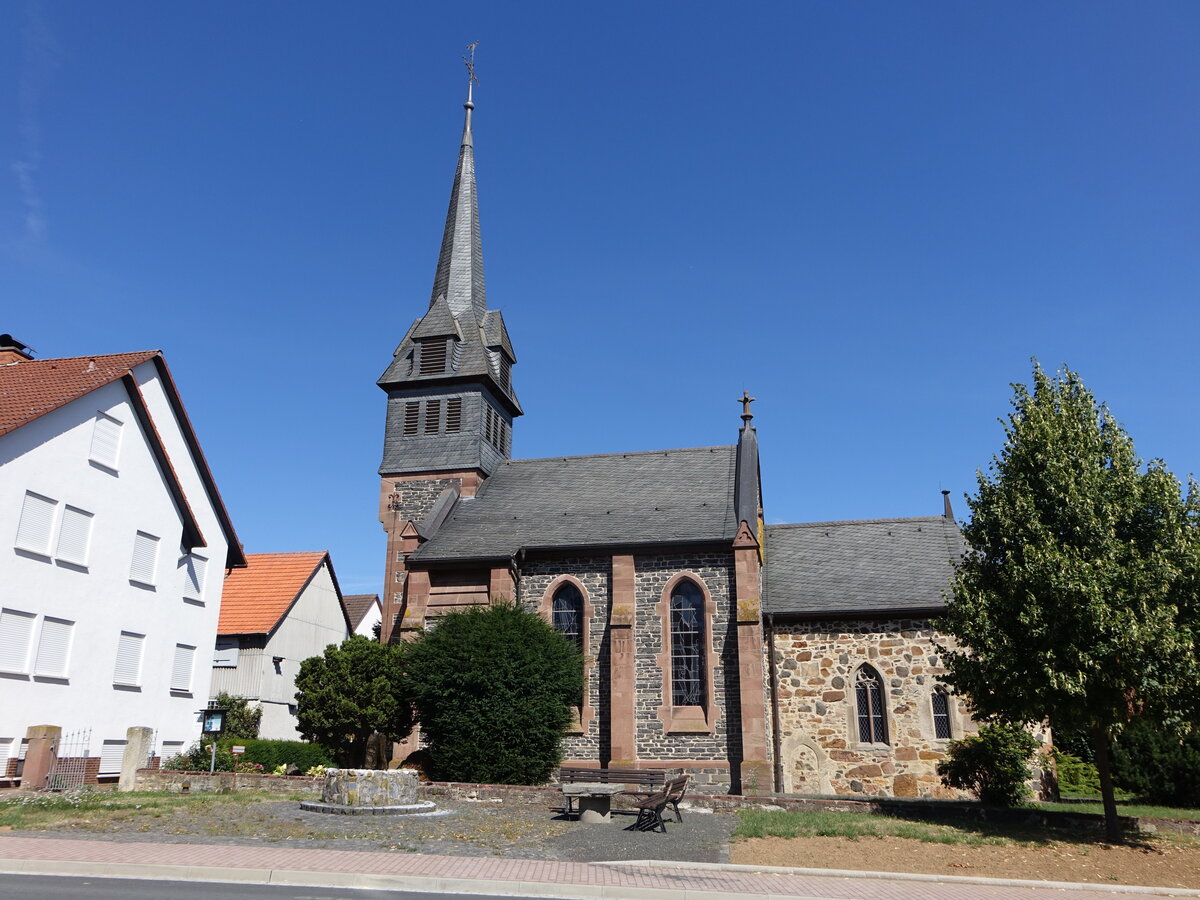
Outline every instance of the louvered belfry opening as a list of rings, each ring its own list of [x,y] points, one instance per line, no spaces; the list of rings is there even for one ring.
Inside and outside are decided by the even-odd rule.
[[[423,376],[445,374],[447,367],[447,357],[448,339],[439,338],[420,341],[418,357],[419,375]]]
[[[445,429],[446,433],[458,433],[461,431],[462,417],[462,398],[451,398],[447,400],[446,419],[446,425]]]

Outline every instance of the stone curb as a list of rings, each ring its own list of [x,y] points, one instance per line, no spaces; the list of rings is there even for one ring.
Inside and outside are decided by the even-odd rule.
[[[996,878],[977,876],[937,875],[922,873],[904,873],[861,870],[849,870],[689,862],[684,866],[677,862],[662,860],[623,860],[609,862],[601,861],[590,864],[611,867],[697,869],[804,876],[970,884],[1047,889],[1067,891],[1088,891],[1192,897],[1200,897],[1200,890],[1194,889],[1096,883],[1062,882]]]
[[[665,889],[615,885],[595,885],[537,881],[514,881],[277,869],[237,868],[210,866],[20,859],[0,859],[0,874],[14,874],[228,883],[350,888],[369,890],[406,890],[410,892],[505,896],[536,896],[566,900],[633,900],[638,897],[647,900],[780,900],[785,897],[796,899],[795,894],[729,892],[694,889]],[[669,861],[641,860],[590,863],[614,868],[693,869],[821,877],[951,883],[1028,888],[1065,891],[1189,897],[1200,897],[1200,890],[1177,888],[1003,879],[980,877],[702,863],[690,863],[684,866]]]

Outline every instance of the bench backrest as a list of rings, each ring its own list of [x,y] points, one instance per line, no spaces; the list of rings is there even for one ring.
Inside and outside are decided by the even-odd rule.
[[[664,787],[665,773],[661,771],[632,769],[610,768],[605,769],[570,766],[564,766],[559,769],[559,780],[563,783],[573,783],[588,782],[612,784],[632,784]]]

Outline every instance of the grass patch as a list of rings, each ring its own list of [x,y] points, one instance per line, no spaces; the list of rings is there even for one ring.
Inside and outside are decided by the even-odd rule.
[[[1200,820],[1200,809],[1190,808],[1179,808],[1119,801],[1117,805],[1119,814],[1123,816],[1161,818],[1192,820]],[[1033,805],[1040,809],[1073,813],[1089,813],[1103,815],[1104,811],[1100,800],[1093,802],[1078,802],[1064,803],[1044,802]]]
[[[804,810],[796,811],[764,810],[741,810],[739,814],[739,823],[732,834],[735,839],[770,837],[792,838],[799,837],[838,837],[851,840],[866,838],[899,837],[927,843],[976,845],[1013,843],[1013,839],[1002,835],[982,832],[977,828],[966,829],[947,824],[918,822],[874,814]]]
[[[158,816],[174,811],[207,809],[215,806],[256,802],[268,796],[258,793],[200,794],[186,795],[164,792],[130,792],[126,793],[83,791],[70,791],[58,793],[38,793],[12,792],[13,796],[0,795],[0,826],[15,830],[40,829],[83,821],[91,824],[120,821],[141,815]]]

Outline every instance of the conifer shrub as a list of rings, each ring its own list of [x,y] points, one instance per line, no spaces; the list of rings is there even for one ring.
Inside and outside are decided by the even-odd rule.
[[[448,614],[406,647],[404,667],[427,749],[427,775],[435,780],[504,784],[544,784],[562,758],[561,739],[571,720],[571,708],[582,691],[582,659],[577,647],[537,614],[501,600],[491,605]]]
[[[1020,726],[1003,724],[984,725],[976,735],[950,742],[948,757],[937,764],[937,772],[949,787],[974,792],[983,804],[990,806],[1016,806],[1029,797],[1028,780],[1033,777],[1028,761],[1042,742]]]
[[[1147,802],[1171,806],[1200,807],[1200,736],[1194,733],[1182,737],[1169,729],[1156,727],[1144,721],[1135,721],[1124,730],[1115,742],[1112,761],[1114,783]]]

